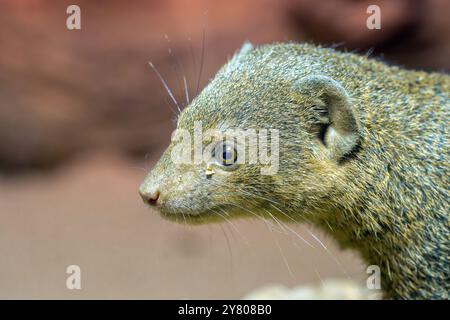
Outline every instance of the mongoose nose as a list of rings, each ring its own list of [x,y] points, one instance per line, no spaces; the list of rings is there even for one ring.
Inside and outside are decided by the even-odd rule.
[[[160,195],[159,189],[154,192],[147,193],[145,192],[140,192],[140,194],[144,202],[152,206],[156,206]]]

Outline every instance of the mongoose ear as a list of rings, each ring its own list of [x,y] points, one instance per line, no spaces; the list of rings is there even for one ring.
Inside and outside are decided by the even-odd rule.
[[[316,128],[318,136],[329,152],[330,158],[339,161],[357,149],[360,140],[359,127],[352,106],[350,98],[345,89],[336,81],[327,76],[308,76],[299,80],[299,88],[305,96],[314,97],[308,107],[309,111],[313,113],[312,117]]]

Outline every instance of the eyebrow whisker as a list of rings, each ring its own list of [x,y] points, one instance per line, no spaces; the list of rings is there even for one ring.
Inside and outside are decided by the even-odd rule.
[[[156,68],[150,60],[148,63],[149,65],[154,71],[160,80],[167,92],[169,96],[175,104],[179,112],[181,112],[179,105],[172,92],[169,87],[167,83],[164,79],[160,73]]]

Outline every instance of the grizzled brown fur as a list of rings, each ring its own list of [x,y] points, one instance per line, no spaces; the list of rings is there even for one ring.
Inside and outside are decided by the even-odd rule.
[[[342,246],[357,249],[368,263],[380,265],[382,285],[386,298],[447,298],[450,289],[449,174],[449,147],[450,77],[444,74],[409,71],[360,56],[306,44],[276,44],[253,48],[247,43],[216,76],[201,93],[180,115],[177,127],[192,130],[194,121],[202,121],[204,128],[275,128],[280,130],[280,170],[274,175],[261,175],[258,164],[243,164],[231,172],[216,166],[214,175],[208,179],[205,175],[206,164],[174,165],[170,158],[173,142],[140,187],[140,191],[144,198],[157,192],[159,196],[157,207],[163,216],[180,222],[205,223],[233,216],[257,216],[312,223],[330,233]]]

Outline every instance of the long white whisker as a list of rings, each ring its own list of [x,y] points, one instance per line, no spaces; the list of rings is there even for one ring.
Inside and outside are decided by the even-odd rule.
[[[186,105],[189,105],[190,103],[189,92],[187,82],[187,80],[183,65],[182,66],[181,60],[180,62],[177,58],[178,63],[180,66],[182,73],[183,80],[184,86],[185,95],[186,101]]]
[[[274,235],[271,229],[269,228],[270,233],[277,247],[284,262],[289,273],[292,278],[295,278],[291,268],[287,259],[282,250],[280,245],[278,241]]]
[[[307,232],[322,246],[325,250],[328,250],[324,243],[315,235],[308,229],[307,228]]]
[[[167,92],[170,97],[177,107],[178,111],[181,112],[179,105],[172,92],[169,87],[167,83],[159,72],[150,60],[148,63],[150,66],[154,71],[160,80]]]
[[[227,245],[229,253],[230,259],[230,263],[231,277],[233,274],[232,275],[233,270],[233,256],[230,243],[228,236],[225,231],[225,230],[221,224],[219,225],[226,240]]]
[[[291,228],[286,224],[284,224],[284,227],[290,231],[305,243],[312,248],[315,248],[312,244],[305,239],[297,232]],[[273,216],[274,219],[280,223],[281,223],[277,218]]]
[[[225,216],[221,214],[215,210],[212,211],[217,214],[221,217],[228,223],[229,223],[238,234],[244,241],[244,242],[248,244],[248,241],[242,234],[232,221]],[[218,208],[226,215],[228,215],[228,213],[221,208]]]
[[[178,68],[175,68],[175,70],[177,74],[178,81],[179,81],[179,77],[178,74],[181,72],[183,80],[183,83],[186,100],[186,105],[189,105],[190,102],[186,76],[183,65],[178,57],[173,54],[173,50],[169,47],[168,52],[171,57],[175,62],[175,63]],[[166,34],[166,38],[168,42],[169,44],[170,42],[169,38]],[[178,69],[179,67],[179,71]]]
[[[194,79],[197,79],[197,72],[196,61],[194,52],[191,39],[192,38],[188,37],[189,45],[189,51],[192,59],[194,75]]]
[[[205,28],[203,28],[202,37],[202,43],[200,65],[200,69],[198,75],[196,90],[196,95],[197,95],[199,91],[200,81],[203,69],[204,60],[205,48]]]

